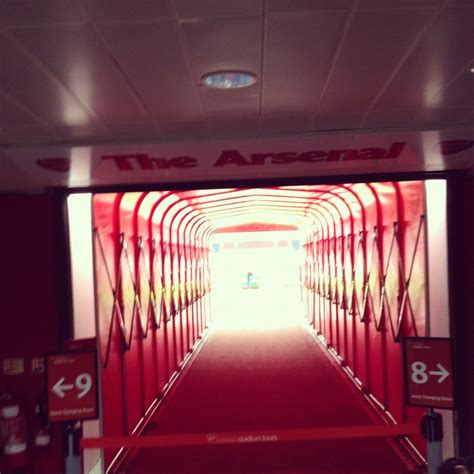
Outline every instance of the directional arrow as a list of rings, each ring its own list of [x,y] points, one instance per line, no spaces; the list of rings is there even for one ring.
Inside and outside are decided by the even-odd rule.
[[[440,377],[437,381],[438,383],[442,383],[450,374],[442,365],[438,363],[436,367],[440,370],[438,371],[430,371],[429,374],[432,375],[439,375]]]
[[[52,387],[52,391],[61,399],[65,397],[65,391],[72,390],[73,388],[73,384],[64,384],[65,378],[65,377],[61,377],[56,384]]]

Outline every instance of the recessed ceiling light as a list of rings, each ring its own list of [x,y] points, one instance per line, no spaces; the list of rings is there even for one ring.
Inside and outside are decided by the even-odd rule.
[[[470,67],[470,72],[473,73],[474,73],[474,67],[472,67],[471,69]]]
[[[256,83],[257,79],[255,75],[249,72],[243,71],[217,71],[204,75],[201,80],[208,87],[220,89],[233,89],[247,87]]]

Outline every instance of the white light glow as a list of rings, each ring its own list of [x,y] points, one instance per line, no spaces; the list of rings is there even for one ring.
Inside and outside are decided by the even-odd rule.
[[[303,321],[303,306],[300,298],[299,271],[303,256],[302,249],[297,250],[290,244],[300,237],[299,232],[261,232],[251,233],[217,235],[214,242],[219,250],[212,254],[211,266],[213,290],[212,295],[212,312],[213,322],[218,328],[235,329],[260,329],[292,326],[298,321]],[[274,247],[262,248],[239,248],[239,245],[247,245],[251,242],[273,243]],[[247,275],[250,271],[256,287],[246,289]],[[232,244],[234,249],[225,248]]]
[[[258,329],[283,328],[291,326],[303,321],[303,306],[299,298],[299,288],[281,288],[275,291],[275,289],[263,288],[256,290],[221,288],[212,295],[213,301],[212,312],[214,327],[229,329]]]
[[[446,180],[426,180],[425,185],[427,216],[428,246],[429,295],[430,319],[429,325],[430,329],[430,336],[435,337],[449,337],[449,297],[447,276],[448,272],[447,251],[447,199]]]
[[[91,180],[92,168],[92,151],[91,147],[74,147],[71,152],[71,162],[69,176],[69,185],[73,186],[76,185],[89,185]]]
[[[68,79],[67,84],[80,100],[84,104],[88,106],[94,105],[94,96],[93,92],[98,88],[91,75],[91,66],[85,57],[76,54],[69,58],[68,70]],[[68,126],[78,127],[85,126],[91,121],[91,114],[81,103],[76,100],[71,100],[70,95],[64,95],[62,99],[62,116],[64,123]]]
[[[428,274],[427,278],[428,286],[429,332],[430,337],[450,337],[449,318],[448,264],[447,245],[447,185],[445,180],[426,180],[425,185],[426,211],[427,217],[427,240]],[[443,418],[443,430],[445,434],[442,444],[443,453],[448,457],[454,455],[453,423],[452,413],[447,410],[439,410]]]
[[[70,245],[73,300],[74,328],[74,338],[86,338],[95,336],[95,322],[94,301],[92,243],[91,194],[76,194],[68,197],[67,201]]]
[[[443,66],[439,60],[433,60],[430,64],[429,74],[427,76],[429,79],[426,81],[423,89],[424,103],[425,106],[437,107],[442,103],[443,95],[442,90],[445,79],[443,72]]]

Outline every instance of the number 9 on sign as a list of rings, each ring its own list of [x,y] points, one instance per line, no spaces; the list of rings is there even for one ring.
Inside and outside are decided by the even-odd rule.
[[[423,384],[427,382],[428,380],[428,376],[426,372],[427,368],[427,366],[424,362],[418,361],[411,363],[411,368],[412,372],[411,377],[412,381],[417,384]]]
[[[81,391],[77,396],[78,399],[83,398],[90,390],[92,386],[92,378],[90,374],[86,373],[82,373],[77,376],[77,377],[75,381],[75,385],[77,389],[81,390]]]

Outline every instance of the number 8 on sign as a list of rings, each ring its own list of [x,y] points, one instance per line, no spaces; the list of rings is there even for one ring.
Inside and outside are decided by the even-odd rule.
[[[87,373],[82,373],[77,376],[75,383],[76,387],[80,390],[82,390],[77,396],[79,399],[84,397],[90,390],[92,386],[92,376]]]
[[[427,366],[424,362],[418,361],[411,363],[411,366],[412,372],[411,377],[412,381],[417,384],[423,384],[427,382],[428,380],[428,376],[426,372],[427,368]]]

